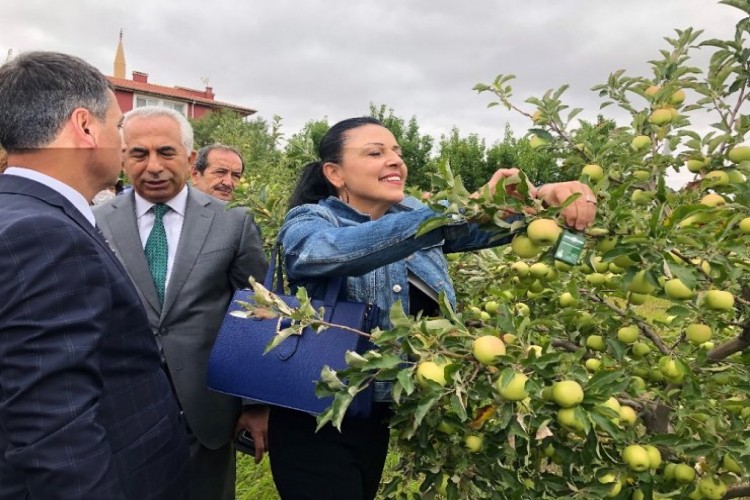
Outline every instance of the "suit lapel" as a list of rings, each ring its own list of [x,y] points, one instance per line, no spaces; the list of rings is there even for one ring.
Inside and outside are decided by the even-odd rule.
[[[113,210],[106,216],[105,221],[107,228],[117,228],[117,231],[108,231],[108,235],[116,249],[119,257],[127,268],[132,280],[138,288],[150,307],[159,315],[162,308],[159,302],[154,283],[147,264],[137,224],[134,196],[131,192],[121,200],[116,200],[112,206]]]
[[[213,222],[215,212],[209,208],[210,198],[195,193],[193,189],[189,188],[184,220],[174,262],[172,267],[166,292],[164,306],[161,312],[162,320],[175,303],[178,295],[185,283],[203,247]]]

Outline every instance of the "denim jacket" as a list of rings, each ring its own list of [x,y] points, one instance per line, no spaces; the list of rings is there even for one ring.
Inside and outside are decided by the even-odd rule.
[[[379,219],[371,220],[370,216],[359,212],[335,197],[330,197],[315,204],[307,204],[296,207],[288,213],[278,238],[283,246],[285,265],[289,282],[293,288],[303,285],[311,296],[318,298],[324,296],[328,277],[346,276],[346,295],[341,299],[376,304],[381,310],[379,325],[382,329],[390,328],[389,309],[399,299],[405,311],[409,311],[407,271],[411,271],[437,293],[444,292],[451,304],[455,307],[456,297],[448,272],[448,268],[444,253],[473,250],[506,244],[512,239],[511,234],[498,238],[496,233],[480,230],[476,225],[457,219],[455,223],[435,229],[416,239],[415,235],[421,223],[436,216],[435,212],[414,198],[408,197],[392,207]]]

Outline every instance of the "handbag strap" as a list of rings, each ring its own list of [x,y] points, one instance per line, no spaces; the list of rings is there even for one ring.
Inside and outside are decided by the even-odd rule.
[[[273,248],[269,266],[264,283],[265,288],[272,291],[277,294],[284,294],[283,259],[282,253],[280,250],[280,242],[277,240]],[[344,285],[344,277],[339,276],[329,278],[326,288],[326,293],[324,297],[324,305],[327,309],[334,306],[337,302],[341,291]]]

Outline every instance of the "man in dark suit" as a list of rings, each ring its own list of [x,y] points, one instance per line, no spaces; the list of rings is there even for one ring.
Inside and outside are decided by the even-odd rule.
[[[234,499],[235,459],[232,440],[238,428],[247,428],[255,439],[257,461],[265,450],[267,409],[259,406],[248,407],[241,413],[241,399],[208,390],[207,367],[209,354],[234,291],[247,286],[250,275],[262,281],[267,265],[258,230],[246,208],[227,209],[227,203],[185,185],[194,156],[192,128],[183,115],[164,107],[135,108],[125,115],[122,134],[125,145],[124,168],[133,186],[133,191],[95,209],[97,223],[113,246],[137,287],[146,308],[190,431],[191,449],[189,484],[190,498],[202,500]]]
[[[136,290],[123,267],[95,227],[89,203],[96,192],[116,182],[122,163],[122,141],[118,130],[122,116],[112,91],[99,71],[78,58],[51,52],[35,52],[21,55],[0,67],[0,143],[8,152],[9,169],[0,177],[0,398],[0,499],[90,499],[169,500],[183,498],[189,446],[179,409],[159,361],[158,350]]]

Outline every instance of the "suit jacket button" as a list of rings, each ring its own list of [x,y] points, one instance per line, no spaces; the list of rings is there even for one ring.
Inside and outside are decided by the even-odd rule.
[[[160,336],[166,336],[168,333],[168,329],[165,327],[160,327],[158,332]]]

